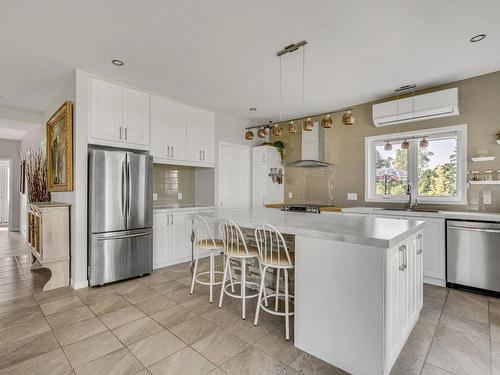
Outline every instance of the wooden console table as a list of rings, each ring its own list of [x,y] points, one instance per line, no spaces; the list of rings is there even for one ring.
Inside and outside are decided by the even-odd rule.
[[[45,291],[69,285],[70,236],[69,227],[69,214],[70,204],[51,202],[44,202],[42,203],[29,203],[28,208],[27,222],[28,243],[32,256],[32,260],[31,269],[48,268],[52,274],[48,282],[44,285],[43,290]]]

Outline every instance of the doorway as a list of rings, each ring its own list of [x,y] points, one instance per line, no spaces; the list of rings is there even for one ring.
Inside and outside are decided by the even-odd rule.
[[[0,226],[5,228],[8,224],[9,219],[10,201],[10,160],[0,160]]]

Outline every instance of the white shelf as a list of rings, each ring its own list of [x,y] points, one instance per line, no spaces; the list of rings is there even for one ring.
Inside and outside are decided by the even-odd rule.
[[[495,156],[486,156],[484,157],[471,157],[471,160],[474,162],[491,161],[495,159]]]
[[[481,185],[500,185],[500,180],[493,180],[489,181],[469,181],[470,184]]]

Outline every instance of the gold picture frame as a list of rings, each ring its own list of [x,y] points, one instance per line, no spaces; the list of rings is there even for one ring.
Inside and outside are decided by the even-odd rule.
[[[48,190],[51,192],[67,192],[73,190],[73,142],[72,127],[73,123],[72,112],[73,103],[67,100],[55,113],[49,120],[46,127],[46,147],[48,180]]]

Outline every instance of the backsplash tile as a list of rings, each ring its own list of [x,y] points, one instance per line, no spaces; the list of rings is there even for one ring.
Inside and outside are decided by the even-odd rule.
[[[157,193],[157,200],[152,202],[154,205],[167,204],[175,204],[179,203],[186,204],[195,204],[195,167],[158,164],[154,164],[153,169],[153,193]],[[178,193],[182,193],[182,200],[178,200]]]

